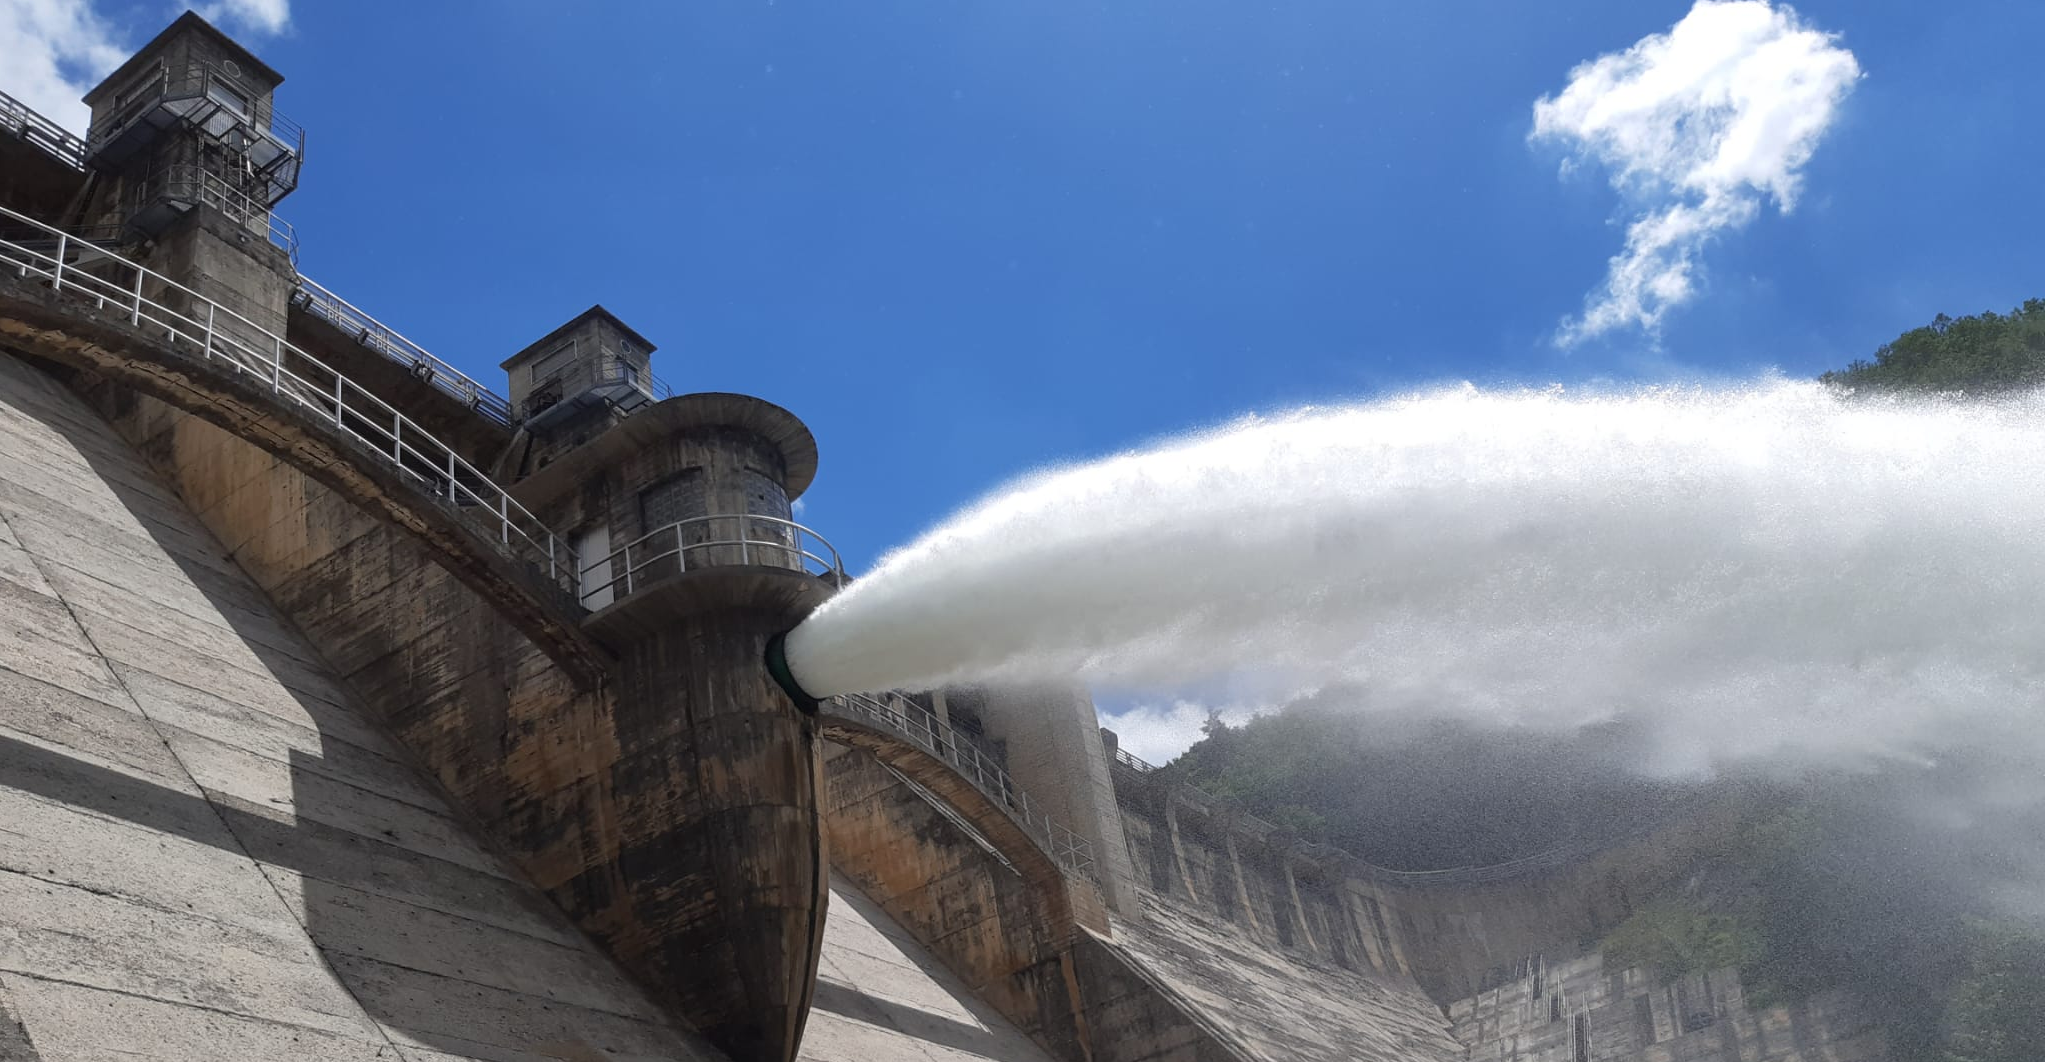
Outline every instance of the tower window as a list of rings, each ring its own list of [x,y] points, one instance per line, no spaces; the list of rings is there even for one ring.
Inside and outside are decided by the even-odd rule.
[[[691,468],[659,483],[643,492],[640,498],[642,535],[684,520],[707,516],[707,494],[702,468]]]
[[[207,90],[208,98],[245,118],[250,114],[250,107],[248,98],[240,92],[217,79],[209,79]]]
[[[748,515],[767,516],[785,520],[791,518],[791,506],[780,483],[768,475],[749,468],[742,474]]]

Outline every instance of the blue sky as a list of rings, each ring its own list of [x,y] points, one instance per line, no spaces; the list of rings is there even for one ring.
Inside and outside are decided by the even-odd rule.
[[[602,302],[660,345],[654,368],[680,390],[744,390],[787,406],[812,425],[824,458],[804,516],[861,567],[945,514],[1031,467],[1101,454],[1251,410],[1365,397],[1443,382],[1562,383],[1817,374],[1939,314],[2003,310],[2044,291],[2036,118],[2045,108],[2032,42],[2045,38],[2045,4],[1829,0],[1795,5],[1813,48],[1847,51],[1861,76],[1843,82],[1798,167],[1793,211],[1749,187],[1754,217],[1696,245],[1691,296],[1647,329],[1630,324],[1569,345],[1557,333],[1601,286],[1634,218],[1686,200],[1666,187],[1613,187],[1611,161],[1567,135],[1530,142],[1537,101],[1563,93],[1577,68],[1693,16],[1691,2],[1401,3],[1343,0],[1044,3],[764,0],[631,4],[482,3],[322,4],[232,0],[212,13],[287,77],[278,105],[309,130],[303,186],[278,209],[302,234],[304,271],[484,381],[502,385],[496,362],[593,302]],[[157,4],[0,0],[0,54],[51,58],[0,68],[0,89],[35,101],[144,41],[177,11]]]

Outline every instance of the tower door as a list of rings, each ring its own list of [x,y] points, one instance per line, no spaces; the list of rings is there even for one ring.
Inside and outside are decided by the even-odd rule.
[[[585,594],[582,604],[592,610],[601,609],[615,600],[609,556],[611,549],[608,524],[598,523],[576,535],[573,545],[579,563],[583,566],[581,578]],[[599,588],[592,593],[589,588]]]

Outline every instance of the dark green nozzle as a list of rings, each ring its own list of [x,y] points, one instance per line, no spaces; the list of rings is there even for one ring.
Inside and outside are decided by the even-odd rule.
[[[765,662],[767,669],[776,682],[788,695],[798,708],[806,714],[815,715],[820,708],[820,701],[803,689],[793,676],[786,659],[785,650],[786,632],[773,636],[766,645]]]

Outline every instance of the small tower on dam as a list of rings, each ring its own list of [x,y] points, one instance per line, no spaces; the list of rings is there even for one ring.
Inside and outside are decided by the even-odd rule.
[[[529,473],[646,405],[672,396],[672,391],[649,371],[654,344],[598,304],[581,313],[500,364],[508,375],[511,410],[523,429],[510,457],[517,475]]]
[[[584,629],[617,654],[613,799],[621,846],[616,865],[632,869],[623,883],[594,867],[585,893],[631,915],[603,940],[620,960],[669,992],[695,1025],[736,1059],[793,1059],[814,986],[828,887],[821,815],[818,721],[790,701],[761,666],[768,639],[796,624],[843,579],[842,567],[827,543],[790,520],[790,506],[816,475],[817,447],[808,429],[787,410],[750,396],[718,393],[671,396],[647,372],[652,344],[599,305],[584,312],[506,361],[513,408],[524,413],[525,476],[512,487],[518,499],[553,526],[571,529],[580,563]]]
[[[80,236],[129,248],[143,265],[226,304],[238,317],[281,334],[295,278],[295,235],[272,215],[272,209],[298,187],[305,131],[276,111],[274,94],[284,77],[194,12],[186,12],[84,96],[92,114],[83,156],[89,175],[72,222]],[[217,326],[233,331],[242,324],[230,315]]]

